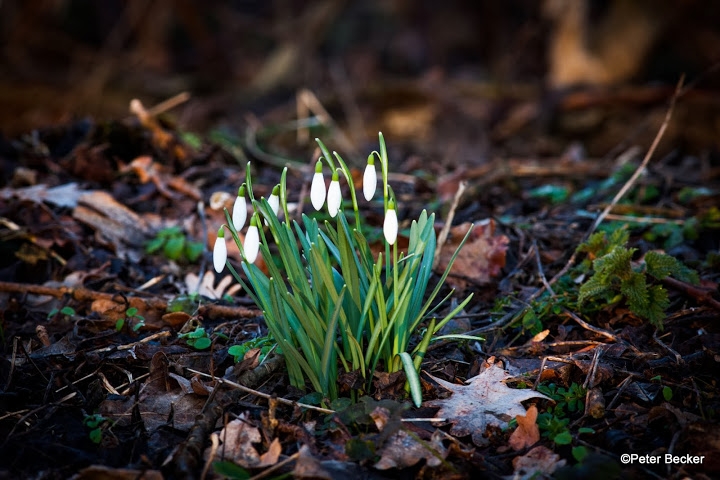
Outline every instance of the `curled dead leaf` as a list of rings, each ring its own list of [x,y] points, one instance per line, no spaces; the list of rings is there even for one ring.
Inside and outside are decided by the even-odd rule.
[[[449,285],[459,290],[463,290],[471,284],[478,285],[492,284],[494,278],[499,275],[506,262],[506,253],[509,243],[508,237],[504,235],[495,235],[495,220],[489,219],[475,224],[468,239],[459,253],[450,271],[447,281]],[[452,256],[460,243],[470,228],[471,224],[464,223],[450,229],[449,240],[441,247],[436,266],[434,271],[442,273],[446,268]]]

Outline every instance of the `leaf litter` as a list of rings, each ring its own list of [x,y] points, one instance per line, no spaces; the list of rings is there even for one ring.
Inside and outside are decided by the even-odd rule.
[[[504,382],[510,377],[500,362],[491,357],[483,364],[486,368],[478,375],[467,381],[465,385],[454,384],[429,375],[433,380],[452,393],[449,398],[429,401],[425,405],[441,407],[436,415],[452,424],[449,434],[461,437],[470,435],[474,444],[485,447],[489,441],[484,436],[488,427],[493,426],[503,429],[507,427],[509,421],[518,416],[524,416],[528,413],[521,402],[535,398],[549,400],[550,398],[536,391],[529,389],[516,389],[508,387]]]

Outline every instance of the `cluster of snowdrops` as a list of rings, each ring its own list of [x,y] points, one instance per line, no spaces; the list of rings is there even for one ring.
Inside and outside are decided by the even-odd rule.
[[[332,220],[320,221],[303,214],[299,220],[293,220],[288,210],[285,167],[279,182],[268,199],[254,197],[249,163],[246,172],[246,181],[239,189],[232,213],[225,211],[226,223],[220,227],[213,253],[214,268],[220,273],[226,266],[262,311],[269,331],[285,357],[291,385],[304,389],[308,383],[326,399],[333,400],[339,396],[337,380],[339,367],[346,372],[358,371],[364,380],[364,391],[370,390],[373,371],[379,368],[391,373],[403,369],[411,397],[417,406],[421,401],[419,374],[421,363],[430,342],[439,330],[469,302],[471,296],[440,316],[441,306],[453,293],[448,293],[440,302],[434,304],[463,241],[432,291],[428,292],[436,246],[434,215],[424,211],[410,224],[407,249],[399,253],[397,244],[398,224],[395,195],[388,182],[388,157],[384,139],[380,133],[380,150],[369,155],[363,178],[363,195],[366,201],[373,202],[378,182],[375,160],[380,162],[382,188],[384,252],[374,253],[363,232],[364,227],[349,168],[340,155],[330,151],[317,139],[322,155],[316,164],[310,191],[310,201],[317,211],[325,205]],[[227,259],[226,230],[230,232],[241,253],[242,276]],[[353,214],[352,225],[344,213],[340,176],[347,182]],[[238,234],[247,222],[248,201],[253,210],[242,242]],[[331,181],[327,190],[323,173],[324,165],[332,171]],[[254,264],[259,254],[264,257],[267,273]]]

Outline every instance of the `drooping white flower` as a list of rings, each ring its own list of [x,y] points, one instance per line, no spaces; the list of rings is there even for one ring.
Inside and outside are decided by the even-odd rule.
[[[383,228],[383,232],[386,240],[388,244],[392,245],[396,242],[398,231],[398,222],[397,215],[395,207],[395,201],[392,199],[390,199],[384,222]]]
[[[272,193],[268,199],[268,203],[272,210],[275,215],[277,215],[279,210],[279,201],[280,185],[277,185],[273,188]]]
[[[259,234],[257,224],[257,215],[253,215],[250,221],[250,225],[246,233],[245,240],[243,247],[246,262],[254,263],[258,255],[260,242],[259,239]]]
[[[340,186],[339,181],[339,176],[336,170],[333,174],[331,183],[328,190],[327,199],[328,212],[333,219],[339,211],[342,202]]]
[[[245,197],[245,184],[242,184],[239,189],[233,208],[232,215],[233,225],[237,231],[241,230],[244,226],[247,218],[247,203]]]
[[[311,185],[310,196],[311,202],[314,208],[319,211],[322,207],[325,201],[326,195],[325,184],[322,172],[322,162],[318,160],[315,167],[315,173],[314,173]]]
[[[372,199],[376,190],[377,182],[377,175],[374,164],[374,155],[371,154],[368,158],[367,164],[364,172],[363,181],[363,193],[366,200],[369,201]]]
[[[225,266],[227,258],[227,248],[226,243],[224,237],[224,228],[221,226],[218,232],[216,240],[214,245],[213,252],[213,264],[217,273],[221,273]]]

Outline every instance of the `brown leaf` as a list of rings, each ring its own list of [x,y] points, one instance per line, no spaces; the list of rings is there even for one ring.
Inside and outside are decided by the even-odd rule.
[[[282,450],[282,446],[277,438],[272,441],[266,452],[260,455],[254,445],[262,443],[262,436],[258,428],[249,424],[244,413],[236,419],[228,423],[222,430],[219,436],[223,444],[217,453],[224,453],[224,459],[230,460],[245,468],[254,468],[271,466],[277,463]],[[205,454],[206,458],[209,454],[209,449],[207,449]]]
[[[525,415],[517,415],[516,418],[518,426],[511,435],[508,443],[513,450],[518,451],[530,446],[534,444],[540,440],[540,434],[538,426],[536,422],[538,414],[537,407],[532,404]]]
[[[381,459],[375,464],[375,468],[382,470],[393,468],[398,468],[400,469],[410,467],[418,463],[422,459],[426,459],[426,465],[430,467],[435,467],[440,465],[448,453],[442,444],[440,433],[436,432],[432,437],[431,442],[421,442],[414,436],[409,434],[403,430],[399,430],[390,439],[383,449]]]
[[[538,478],[538,474],[548,476],[552,474],[556,469],[565,465],[566,461],[560,459],[560,456],[544,446],[537,446],[529,451],[523,456],[519,456],[513,459],[514,474],[513,478]]]
[[[467,241],[459,253],[451,269],[447,281],[451,286],[460,290],[467,288],[469,284],[484,285],[492,283],[494,277],[498,276],[505,265],[507,248],[510,240],[504,235],[495,235],[495,221],[490,219],[475,225]],[[435,269],[439,273],[444,272],[452,256],[460,243],[470,228],[469,222],[453,227],[450,231],[449,240],[442,246]]]
[[[434,380],[454,394],[450,398],[427,402],[427,406],[437,406],[441,407],[435,416],[447,418],[453,425],[449,433],[458,436],[472,435],[473,442],[477,445],[483,445],[487,442],[482,438],[488,426],[492,425],[502,428],[506,427],[509,420],[520,415],[526,415],[526,411],[520,402],[533,398],[550,399],[541,393],[527,389],[513,389],[506,386],[504,380],[509,376],[502,367],[500,361],[493,363],[495,357],[491,357],[485,364],[489,366],[477,376],[467,381],[467,385],[461,385],[453,384],[428,375]]]

